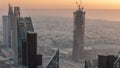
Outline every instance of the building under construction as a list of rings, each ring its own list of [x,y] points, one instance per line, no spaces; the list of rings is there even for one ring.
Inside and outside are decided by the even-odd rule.
[[[73,34],[74,32],[73,39],[73,52],[72,57],[73,61],[78,61],[80,59],[84,59],[85,55],[84,50],[84,38],[85,24],[85,13],[84,9],[80,7],[80,5],[77,6],[79,7],[77,11],[74,12],[74,30]]]

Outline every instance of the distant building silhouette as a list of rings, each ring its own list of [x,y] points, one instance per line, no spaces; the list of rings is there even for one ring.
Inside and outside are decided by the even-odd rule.
[[[85,24],[85,10],[84,12],[83,8],[78,7],[80,8],[78,10],[74,12],[74,30],[73,34],[74,32],[73,39],[73,50],[72,57],[73,61],[79,61],[79,59],[83,59],[85,57],[84,54],[84,38]]]

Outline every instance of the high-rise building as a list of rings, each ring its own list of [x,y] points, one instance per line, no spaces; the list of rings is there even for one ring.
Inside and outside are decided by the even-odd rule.
[[[18,60],[17,57],[18,54],[17,49],[17,17],[16,19],[14,12],[16,11],[15,9],[13,13],[13,8],[9,3],[8,12],[8,16],[3,16],[3,32],[4,36],[3,37],[4,41],[4,45],[7,45],[7,47],[12,49],[14,53],[14,62],[16,66],[18,61],[16,60]]]
[[[79,59],[83,59],[85,57],[84,54],[84,36],[85,22],[85,10],[84,12],[83,8],[78,7],[80,8],[78,10],[74,12],[74,29],[73,42],[73,50],[72,57],[73,61],[78,61]]]
[[[36,33],[33,32],[29,32],[27,33],[27,37],[26,37],[27,39],[25,39],[22,41],[22,66],[23,68],[27,68],[28,67],[28,68],[32,68],[34,66],[34,67],[41,66],[42,67],[42,55],[41,54],[37,55],[37,37],[36,37]],[[28,39],[29,39],[29,40]]]
[[[27,59],[26,54],[27,56],[27,49],[26,51],[27,45],[25,38],[22,42],[22,66],[25,67],[27,66]]]
[[[11,34],[12,29],[14,26],[13,27],[14,19],[14,15],[12,6],[9,4],[8,17],[8,41],[9,47],[12,47],[12,32]]]
[[[19,51],[18,53],[19,49],[18,43],[19,45],[18,40],[18,31],[17,27],[18,29],[17,22],[18,24],[18,20],[20,17],[20,8],[18,7],[14,7],[14,22],[10,25],[12,25],[11,35],[12,39],[11,38],[12,47],[14,54],[14,58],[13,59],[16,66],[20,65],[20,63],[19,60],[20,62],[18,55],[19,57]]]
[[[17,49],[17,16],[16,18],[14,13],[15,11],[16,12],[17,12],[14,8],[14,11],[13,13],[13,8],[9,3],[8,10],[8,15],[7,16],[3,16],[3,33],[4,37],[3,35],[4,43],[4,45],[8,46],[7,47],[12,49],[14,53],[14,60],[16,62],[14,62],[16,66],[18,61],[16,60],[18,60],[17,57],[18,54]]]
[[[27,31],[31,31],[34,32],[34,31],[31,18],[29,17],[24,17],[26,18],[21,17],[19,19],[18,17],[17,24],[17,32],[18,46],[18,54],[19,64],[22,64],[22,40],[25,39],[26,39],[26,35]]]
[[[108,65],[107,63],[108,67],[109,68],[114,68],[114,63],[117,58],[118,57],[116,57],[113,55],[108,55],[108,60],[107,58],[108,62]]]
[[[105,56],[103,55],[99,55],[98,58],[98,68],[114,68],[114,64],[116,59],[118,58],[113,55],[109,55]]]
[[[8,25],[8,16],[2,16],[3,26],[3,45],[9,47],[8,34],[9,34],[8,31],[9,30]]]
[[[99,55],[98,58],[98,68],[107,68],[107,56]]]
[[[28,68],[37,68],[36,60],[37,56],[37,34],[33,32],[27,32],[27,64]]]
[[[24,18],[20,17],[22,18],[18,18],[17,23],[17,37],[18,49],[17,47],[18,51],[18,60],[19,64],[22,64],[22,41],[25,37],[25,29],[24,22]]]

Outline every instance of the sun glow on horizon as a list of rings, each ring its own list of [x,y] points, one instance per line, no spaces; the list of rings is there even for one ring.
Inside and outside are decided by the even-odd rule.
[[[25,9],[71,9],[76,8],[76,6],[75,1],[77,0],[58,0],[60,1],[56,0],[0,0],[0,8],[7,8],[9,2],[10,3],[13,5],[17,5]],[[119,5],[120,7],[120,0],[83,0],[83,1],[82,5],[87,9],[120,9]]]

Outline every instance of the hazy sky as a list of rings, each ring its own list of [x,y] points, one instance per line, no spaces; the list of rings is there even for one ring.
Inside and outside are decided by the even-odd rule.
[[[76,3],[74,2],[77,0],[0,0],[0,9],[7,9],[8,3],[11,3],[13,5],[17,5],[24,9],[72,9],[76,7]],[[83,0],[83,4],[86,9],[120,9],[120,0]]]

